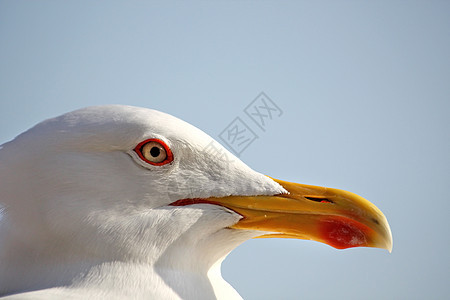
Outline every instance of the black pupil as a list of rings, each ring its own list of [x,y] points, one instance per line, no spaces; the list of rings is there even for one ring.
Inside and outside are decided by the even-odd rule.
[[[160,155],[161,151],[158,147],[152,147],[150,151],[150,154],[154,157],[158,157]]]

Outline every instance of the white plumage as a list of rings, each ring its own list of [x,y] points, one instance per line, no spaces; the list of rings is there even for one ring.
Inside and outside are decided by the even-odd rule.
[[[272,180],[252,170],[231,154],[233,161],[227,164],[203,153],[212,138],[189,124],[164,113],[147,109],[123,106],[103,106],[79,110],[41,123],[2,146],[0,153],[0,198],[5,210],[0,227],[0,294],[5,294],[45,289],[53,289],[29,293],[30,299],[75,296],[164,299],[174,298],[207,299],[222,295],[227,299],[236,292],[220,277],[220,262],[234,247],[259,233],[226,229],[239,220],[240,216],[222,207],[205,204],[188,207],[166,206],[175,200],[184,198],[237,195],[278,194],[284,189]],[[135,145],[145,138],[158,138],[164,140],[175,154],[174,163],[163,167],[146,165],[128,154]]]

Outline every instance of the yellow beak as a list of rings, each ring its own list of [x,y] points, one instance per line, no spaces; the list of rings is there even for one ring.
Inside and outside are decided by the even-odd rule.
[[[319,241],[339,249],[354,247],[374,247],[386,249],[391,253],[392,247],[392,237],[390,227],[383,213],[374,205],[365,199],[353,193],[337,189],[292,183],[274,179],[290,193],[271,196],[232,196],[220,198],[208,198],[205,202],[221,205],[234,211],[243,216],[241,220],[231,227],[237,229],[255,230],[269,232],[262,238],[269,237],[294,238]]]

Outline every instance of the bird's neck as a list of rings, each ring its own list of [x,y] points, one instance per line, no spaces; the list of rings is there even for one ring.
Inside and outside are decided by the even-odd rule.
[[[227,299],[241,299],[239,295],[220,275],[220,261],[206,273],[183,271],[152,266],[139,263],[129,263],[114,262],[99,265],[91,269],[88,274],[71,285],[71,289],[79,290],[82,295],[85,290],[86,294],[96,290],[101,290],[103,294],[107,293],[108,295],[117,296],[122,299],[126,298],[145,299]]]
[[[135,222],[119,222],[115,224],[113,234],[91,235],[87,234],[100,231],[87,226],[85,233],[69,238],[44,237],[40,239],[27,240],[16,236],[14,230],[0,234],[2,241],[0,249],[0,295],[59,287],[69,290],[79,292],[96,290],[126,297],[145,295],[152,295],[156,298],[173,299],[179,298],[210,299],[223,295],[228,299],[239,297],[233,288],[221,278],[220,265],[225,256],[239,244],[256,235],[252,232],[224,229],[218,230],[204,225],[213,223],[207,219],[211,214],[203,214],[201,210],[193,211],[189,218],[191,224],[183,228],[177,223],[174,215],[167,217],[171,221],[163,225],[160,217],[158,226],[146,226],[145,222],[146,214],[129,218]],[[232,220],[215,220],[216,224],[222,222],[228,222]],[[20,224],[2,227],[13,229]],[[222,229],[225,224],[217,224]],[[109,222],[102,220],[102,225]],[[109,228],[103,228],[107,233]]]
[[[81,299],[87,296],[92,298],[98,293],[99,298],[120,299],[132,298],[137,299],[240,299],[239,295],[222,277],[220,271],[221,260],[206,272],[173,269],[162,266],[154,266],[140,262],[122,262],[118,261],[98,263],[81,261],[77,263],[60,263],[53,267],[35,264],[26,266],[24,262],[20,264],[14,264],[14,268],[2,269],[0,276],[2,284],[6,284],[8,289],[3,291],[0,296],[5,295],[27,292],[58,289],[55,293],[61,299],[69,296],[77,296]]]

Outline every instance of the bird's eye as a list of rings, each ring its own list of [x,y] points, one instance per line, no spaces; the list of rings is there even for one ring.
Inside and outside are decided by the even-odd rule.
[[[134,150],[142,160],[150,164],[159,166],[164,165],[173,161],[173,155],[169,147],[162,141],[158,139],[149,139],[140,143],[136,146]]]

